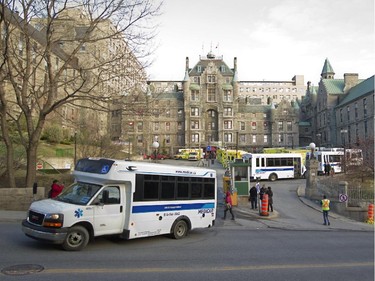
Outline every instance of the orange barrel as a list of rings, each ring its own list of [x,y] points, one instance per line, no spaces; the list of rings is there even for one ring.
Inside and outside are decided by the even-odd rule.
[[[269,215],[268,210],[268,194],[264,194],[262,199],[261,202],[261,211],[260,215],[263,216],[267,216]]]
[[[372,219],[373,221],[374,217],[374,204],[370,203],[372,204],[369,204],[368,211],[368,219]]]

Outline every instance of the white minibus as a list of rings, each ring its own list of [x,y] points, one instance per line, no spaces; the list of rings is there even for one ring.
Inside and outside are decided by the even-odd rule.
[[[251,173],[250,177],[254,179],[274,181],[278,179],[283,179],[300,178],[304,176],[306,169],[302,162],[302,155],[298,153],[261,153],[257,154],[250,153],[242,155],[244,160],[250,162],[250,169]]]
[[[85,158],[78,161],[74,171],[75,183],[65,189],[55,198],[33,202],[29,209],[27,218],[22,223],[22,229],[27,236],[39,240],[60,244],[66,250],[82,250],[93,237],[105,235],[117,235],[125,239],[131,239],[158,235],[169,234],[176,239],[186,236],[189,230],[214,226],[216,214],[217,182],[215,170],[193,167],[174,166],[144,162],[137,162],[98,158]]]

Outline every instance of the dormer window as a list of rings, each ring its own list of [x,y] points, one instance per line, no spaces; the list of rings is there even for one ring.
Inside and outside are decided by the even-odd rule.
[[[197,72],[200,73],[202,72],[202,66],[201,65],[197,65]]]
[[[226,72],[226,68],[225,65],[221,65],[220,70],[223,74],[224,73]]]

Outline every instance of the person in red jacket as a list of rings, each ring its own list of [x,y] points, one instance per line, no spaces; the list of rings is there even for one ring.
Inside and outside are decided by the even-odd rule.
[[[59,195],[62,191],[64,187],[64,186],[59,184],[59,181],[55,179],[52,184],[51,187],[51,198],[54,198]]]
[[[225,220],[226,218],[226,214],[228,210],[230,212],[232,216],[232,220],[236,219],[234,217],[234,215],[232,209],[232,202],[231,195],[229,191],[227,191],[225,197],[225,206],[224,215],[223,219]]]

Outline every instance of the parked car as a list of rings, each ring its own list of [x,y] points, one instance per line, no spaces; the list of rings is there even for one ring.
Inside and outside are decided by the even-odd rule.
[[[157,154],[156,156],[156,160],[159,160],[169,159],[172,158],[168,155],[161,154]],[[148,155],[147,158],[148,159],[150,159],[155,160],[155,154],[150,154],[152,155]]]

